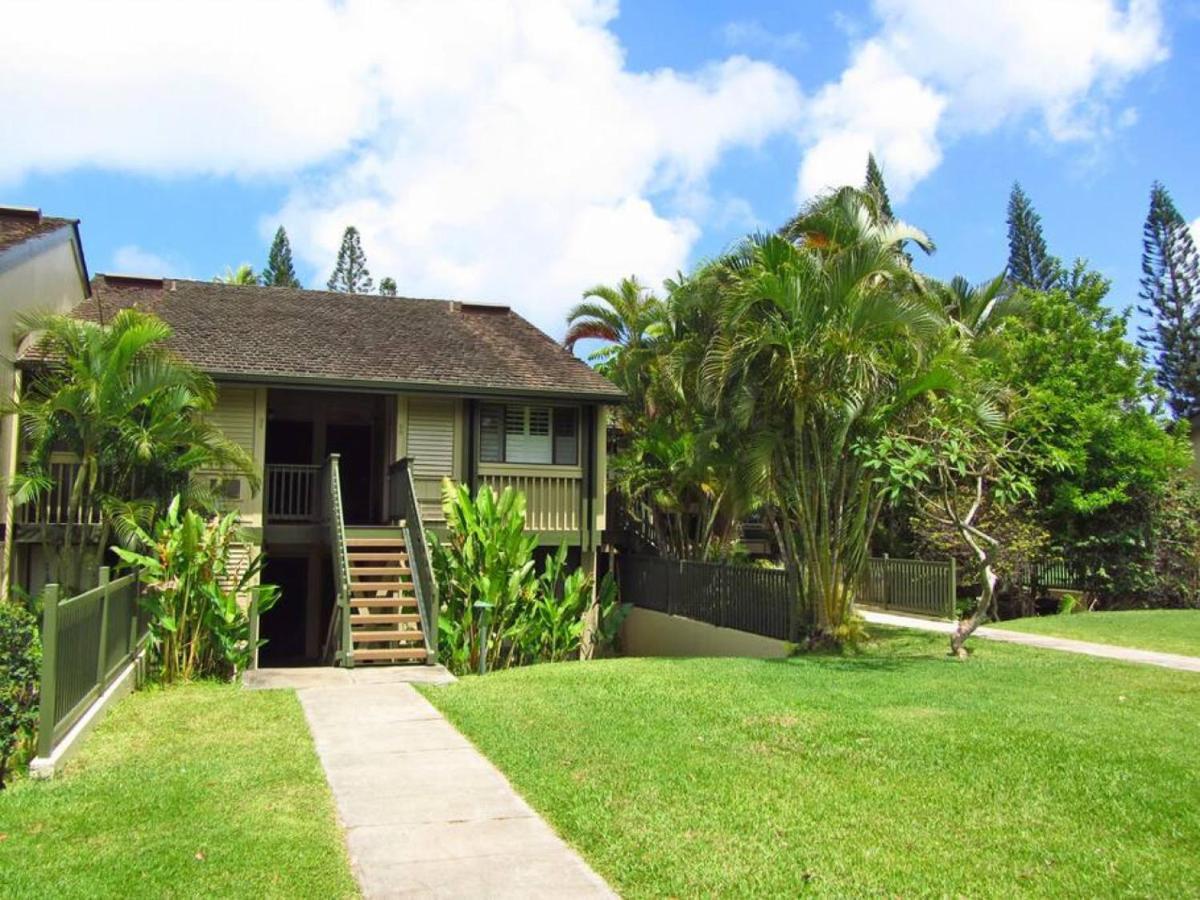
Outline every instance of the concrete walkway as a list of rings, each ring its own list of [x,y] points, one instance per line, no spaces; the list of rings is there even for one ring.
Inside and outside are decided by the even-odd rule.
[[[1200,672],[1200,658],[1082,641],[1037,634],[1031,634],[982,626],[974,632],[973,637],[1086,655],[1128,662],[1145,664],[1186,671]],[[866,622],[949,634],[957,627],[951,622],[870,610],[859,610]]]
[[[343,669],[261,670],[248,687],[296,687],[344,827],[353,869],[365,897],[507,898],[616,897],[608,887],[515,792],[501,773],[488,761],[410,685],[397,679],[453,680],[435,667],[411,667]]]

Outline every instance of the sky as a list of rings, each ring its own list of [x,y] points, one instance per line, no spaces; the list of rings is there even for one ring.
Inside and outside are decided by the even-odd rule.
[[[1019,179],[1041,214],[1050,251],[1068,261],[1082,256],[1114,282],[1109,302],[1119,310],[1137,303],[1142,227],[1152,181],[1162,180],[1199,233],[1200,0],[880,0],[847,4],[580,0],[211,0],[201,3],[166,0],[2,0],[6,27],[0,31],[0,202],[80,219],[90,270],[206,279],[244,261],[261,268],[277,225],[287,227],[304,284],[323,288],[347,224],[358,226],[372,275],[394,277],[401,294],[507,303],[559,338],[566,312],[586,288],[633,274],[650,286],[719,252],[747,233],[777,227],[807,199],[829,186],[861,181],[868,151],[881,162],[897,215],[927,230],[939,249],[918,265],[933,276],[984,280],[1002,271],[1006,257],[1005,207],[1011,184]]]

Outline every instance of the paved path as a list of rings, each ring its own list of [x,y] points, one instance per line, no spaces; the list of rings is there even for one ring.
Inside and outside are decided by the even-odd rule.
[[[987,639],[1129,662],[1146,664],[1187,671],[1200,672],[1200,658],[1082,641],[1037,634],[1032,634],[987,627],[981,627],[971,636]],[[859,610],[867,622],[949,634],[955,629],[955,624],[947,621],[866,610]]]
[[[304,670],[296,686],[344,827],[354,872],[366,897],[577,898],[616,897],[608,887],[515,792],[504,777],[409,684],[393,682],[386,672],[430,672],[430,666],[392,669]],[[289,686],[287,673],[259,675],[252,687]],[[321,674],[336,671],[346,677]]]

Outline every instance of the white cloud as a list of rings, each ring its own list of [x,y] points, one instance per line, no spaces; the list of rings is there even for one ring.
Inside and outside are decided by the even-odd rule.
[[[787,54],[798,53],[808,48],[808,42],[803,32],[797,30],[781,31],[769,29],[756,19],[745,19],[726,22],[721,29],[721,34],[725,42],[732,47],[750,50],[763,50],[774,53]]]
[[[963,135],[987,133],[1011,123],[1031,121],[1050,141],[1096,141],[1137,120],[1135,108],[1111,109],[1116,96],[1129,79],[1166,58],[1162,19],[1156,0],[1131,0],[1125,6],[1112,0],[962,0],[874,0],[879,28],[855,49],[846,72],[817,95],[816,112],[804,134],[810,145],[800,170],[797,194],[803,198],[826,186],[860,178],[867,149],[875,151],[900,199],[939,163],[943,145]]]
[[[118,248],[113,254],[111,271],[115,274],[142,275],[157,277],[167,275],[182,276],[186,274],[162,256],[142,248],[134,244],[126,244]]]
[[[725,152],[795,128],[802,97],[794,78],[773,66],[736,56],[694,72],[631,72],[608,25],[617,8],[604,0],[423,0],[387,5],[367,0],[291,0],[284,15],[275,2],[26,2],[9,5],[0,39],[0,84],[22,84],[22,90],[0,92],[0,120],[7,124],[0,146],[0,182],[37,170],[56,171],[82,165],[164,174],[212,174],[285,179],[289,189],[281,209],[262,219],[264,239],[283,221],[299,257],[324,281],[347,223],[359,226],[375,279],[392,274],[403,293],[490,298],[511,303],[554,332],[562,331],[561,313],[590,284],[634,272],[651,282],[684,266],[699,232],[694,211],[706,207],[707,177]]]

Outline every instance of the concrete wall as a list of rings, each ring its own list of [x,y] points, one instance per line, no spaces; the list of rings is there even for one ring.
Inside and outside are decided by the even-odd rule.
[[[732,657],[779,658],[788,656],[790,646],[787,642],[731,629],[723,628],[681,617],[635,607],[622,625],[622,649],[627,656],[670,657]]]

